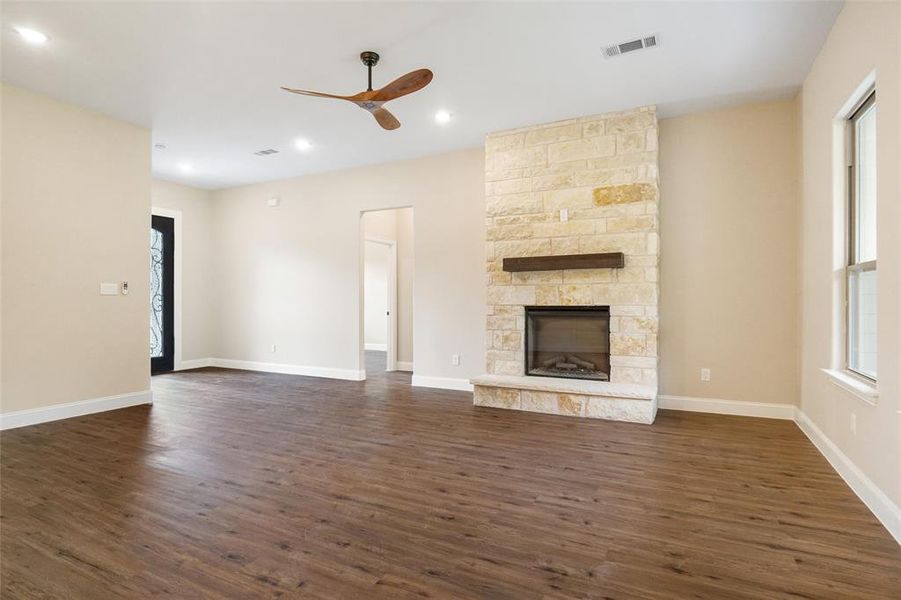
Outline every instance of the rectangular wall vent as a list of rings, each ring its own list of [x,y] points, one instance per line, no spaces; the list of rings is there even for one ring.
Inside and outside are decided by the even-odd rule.
[[[605,47],[603,50],[605,58],[612,58],[627,53],[647,48],[658,46],[658,40],[656,35],[646,37],[629,41]]]
[[[254,152],[255,155],[261,156],[265,156],[278,153],[280,151],[273,149],[264,149],[266,150],[262,150]]]

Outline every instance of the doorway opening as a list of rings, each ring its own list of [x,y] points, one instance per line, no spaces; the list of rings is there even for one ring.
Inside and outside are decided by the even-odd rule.
[[[413,371],[413,209],[409,207],[363,212],[361,219],[361,271],[362,299],[361,322],[361,362],[369,372],[386,371]]]

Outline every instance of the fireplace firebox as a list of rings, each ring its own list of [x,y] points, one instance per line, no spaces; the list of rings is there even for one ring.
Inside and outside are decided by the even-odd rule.
[[[573,306],[551,307],[525,307],[525,374],[533,376],[554,377],[609,381],[610,371],[610,306]]]

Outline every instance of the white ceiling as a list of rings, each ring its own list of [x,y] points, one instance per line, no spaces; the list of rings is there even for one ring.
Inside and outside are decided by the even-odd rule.
[[[664,117],[742,101],[788,96],[800,85],[841,7],[841,2],[746,2],[510,3],[417,2],[413,3],[266,3],[3,2],[2,80],[152,128],[154,142],[168,147],[153,152],[153,172],[159,177],[201,187],[216,188],[413,157],[480,145],[486,132],[655,103]],[[383,131],[369,114],[346,102],[297,96],[279,90],[284,85],[347,95],[365,89],[365,71],[357,55],[368,48],[383,55],[373,74],[375,88],[414,68],[430,67],[436,75],[428,88],[387,105],[404,125],[397,131]],[[653,33],[659,34],[660,47],[604,60],[601,47]],[[52,37],[44,47],[27,46],[11,27],[31,26]],[[452,123],[441,128],[432,117],[439,108],[453,112]],[[309,138],[315,149],[302,154],[291,146],[296,137]],[[194,173],[185,175],[175,166],[182,161],[194,165]],[[270,147],[281,153],[260,158],[252,153]]]

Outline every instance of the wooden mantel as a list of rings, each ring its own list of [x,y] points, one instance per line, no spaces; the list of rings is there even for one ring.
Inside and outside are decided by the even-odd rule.
[[[503,258],[503,270],[509,272],[538,271],[607,268],[624,268],[624,254],[620,252],[607,253],[581,254],[549,256]]]

